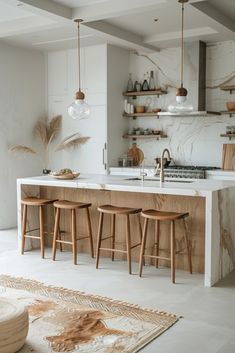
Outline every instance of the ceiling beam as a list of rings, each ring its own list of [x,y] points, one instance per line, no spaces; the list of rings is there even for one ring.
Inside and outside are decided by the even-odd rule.
[[[145,11],[151,10],[151,8],[156,10],[158,5],[166,4],[168,0],[125,0],[111,0],[111,1],[94,4],[87,6],[83,6],[73,9],[72,15],[74,19],[77,18],[81,18],[86,22],[95,21],[114,18],[131,14],[139,13]]]
[[[155,43],[159,42],[172,40],[176,40],[180,39],[182,34],[180,30],[175,32],[169,32],[160,34],[156,34],[148,37],[145,37],[144,42],[147,43]],[[204,36],[218,33],[216,30],[210,27],[201,27],[199,28],[184,30],[184,38],[187,39]]]
[[[59,25],[50,19],[36,16],[30,16],[26,18],[15,19],[14,22],[12,22],[6,21],[2,23],[0,23],[0,38],[8,37],[23,34],[31,33],[35,31],[42,31],[48,29],[48,30],[57,26]]]
[[[198,1],[200,2],[192,3],[191,5],[211,18],[222,25],[223,26],[233,32],[235,32],[235,22],[233,21],[220,11],[217,8],[207,1]]]
[[[95,34],[98,34],[103,38],[107,39],[113,43],[119,41],[123,45],[136,50],[141,50],[149,52],[154,52],[159,51],[159,49],[153,46],[148,44],[143,41],[143,37],[132,33],[122,29],[119,27],[110,24],[104,21],[95,21],[91,22],[85,23],[83,25],[93,30]]]
[[[52,17],[56,17],[58,19],[62,19],[71,20],[72,18],[72,9],[69,7],[53,2],[50,0],[19,0],[18,2],[23,5],[32,12],[36,14]]]

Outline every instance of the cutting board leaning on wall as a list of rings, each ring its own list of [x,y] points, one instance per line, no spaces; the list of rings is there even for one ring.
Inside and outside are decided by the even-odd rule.
[[[234,170],[235,168],[235,144],[223,144],[222,161],[222,169],[225,170]]]

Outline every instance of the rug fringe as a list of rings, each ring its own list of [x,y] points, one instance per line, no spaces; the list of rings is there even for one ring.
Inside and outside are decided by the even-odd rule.
[[[75,302],[75,303],[82,302],[83,305],[88,305],[97,309],[105,311],[114,313],[114,311],[119,314],[139,319],[144,317],[144,319],[150,322],[154,322],[158,323],[157,316],[161,316],[161,321],[164,317],[168,325],[172,325],[182,317],[178,315],[163,311],[141,307],[137,304],[133,304],[123,301],[101,296],[73,290],[62,287],[58,287],[50,285],[46,285],[42,283],[35,280],[27,279],[20,277],[14,277],[7,275],[0,275],[0,284],[5,286],[17,289],[26,290],[42,295],[51,296],[60,300],[64,301],[69,300]],[[110,304],[112,304],[112,310],[110,310]],[[133,309],[130,311],[124,309]],[[92,302],[88,302],[90,298]]]

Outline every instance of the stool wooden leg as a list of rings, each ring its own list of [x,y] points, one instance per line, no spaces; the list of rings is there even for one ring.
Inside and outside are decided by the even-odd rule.
[[[58,208],[56,208],[55,219],[54,231],[53,240],[53,252],[52,257],[55,262],[56,254],[56,242],[58,235],[59,226],[60,218],[60,209]]]
[[[159,247],[160,235],[159,231],[160,233],[160,227],[159,220],[156,220],[155,225],[155,235],[156,239],[155,237],[156,243],[156,256],[159,256]],[[157,269],[159,264],[159,259],[157,258],[155,258],[155,265]]]
[[[99,219],[98,233],[97,240],[96,259],[96,269],[98,269],[99,262],[100,250],[102,236],[103,224],[103,219],[104,215],[101,211]]]
[[[112,244],[112,249],[116,248],[115,247],[115,227],[116,215],[114,214],[112,214],[111,219],[111,228]],[[111,252],[111,258],[113,262],[114,260],[114,251]]]
[[[142,243],[142,229],[140,217],[140,214],[137,214],[138,220],[138,224],[140,239],[140,247]],[[143,266],[145,266],[145,257],[143,260]]]
[[[43,259],[44,257],[45,246],[44,241],[44,228],[43,211],[43,206],[39,206],[39,227],[40,235],[40,239],[41,255]]]
[[[142,228],[140,218],[140,214],[137,214],[138,220],[138,227],[140,239],[140,243],[142,243]]]
[[[61,235],[60,227],[58,227],[58,239],[61,240],[62,240]],[[63,251],[62,243],[59,243],[59,247],[61,252]],[[55,206],[54,209],[54,221],[55,223],[56,210]]]
[[[21,252],[22,256],[24,254],[25,244],[25,235],[26,231],[27,217],[27,205],[23,205],[23,211],[22,228],[22,239],[21,248]]]
[[[131,248],[130,231],[130,219],[128,214],[126,217],[126,242],[127,252],[128,268],[129,274],[131,274]]]
[[[61,242],[62,239],[60,229],[59,227],[58,232],[58,238]],[[60,252],[64,251],[63,250],[62,243],[59,243]]]
[[[171,221],[171,273],[172,283],[175,283],[175,222],[173,221]]]
[[[71,226],[72,240],[73,256],[73,261],[76,266],[77,263],[77,247],[76,230],[76,212],[73,208],[71,211]]]
[[[148,219],[146,218],[145,217],[143,232],[141,248],[140,254],[139,265],[139,274],[140,278],[142,275],[142,271],[144,259],[145,248],[146,244],[146,239],[148,223]]]
[[[90,242],[91,257],[94,258],[94,250],[93,245],[92,230],[90,216],[89,208],[86,208],[87,220],[88,233]]]
[[[192,266],[191,249],[191,241],[190,243],[189,236],[187,226],[184,218],[183,221],[183,222],[185,234],[185,238],[187,250],[188,259],[189,267],[189,271],[192,275]]]

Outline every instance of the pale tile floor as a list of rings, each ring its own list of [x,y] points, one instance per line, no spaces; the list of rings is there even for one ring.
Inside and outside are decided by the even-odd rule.
[[[191,275],[183,271],[177,271],[177,284],[171,285],[168,268],[158,270],[147,265],[144,270],[144,277],[140,279],[137,275],[137,265],[133,266],[135,274],[131,276],[127,273],[126,263],[119,261],[113,263],[108,259],[101,259],[99,270],[95,270],[94,260],[86,255],[79,256],[79,264],[75,267],[71,261],[71,256],[70,252],[58,253],[58,260],[53,263],[50,257],[50,248],[47,252],[46,259],[42,260],[38,251],[31,251],[22,256],[17,252],[17,241],[16,230],[0,231],[0,272],[6,274],[39,280],[49,284],[60,286],[105,296],[138,304],[144,307],[155,308],[183,315],[182,319],[175,325],[143,349],[142,353],[235,353],[235,271],[231,274],[217,286],[212,288],[204,288],[203,283],[203,276],[195,274]]]

